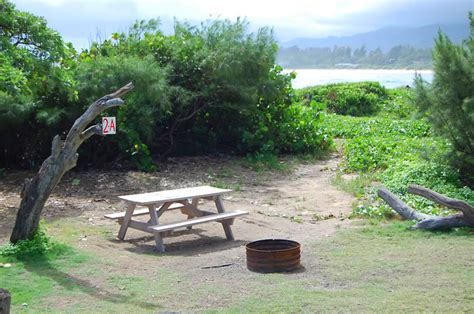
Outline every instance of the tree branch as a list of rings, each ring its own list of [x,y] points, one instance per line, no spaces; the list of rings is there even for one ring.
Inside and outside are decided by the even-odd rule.
[[[122,87],[116,91],[112,93],[105,96],[106,97],[108,97],[108,99],[119,98],[124,95],[133,90],[134,86],[132,82],[129,82],[129,83]]]
[[[130,82],[116,91],[112,93],[102,97],[94,102],[81,116],[77,119],[67,135],[64,146],[67,146],[73,149],[77,149],[78,146],[82,143],[81,136],[85,129],[95,118],[99,114],[103,111],[112,107],[120,106],[124,103],[119,97],[124,95],[130,91],[134,88],[133,83]]]
[[[465,214],[457,214],[444,217],[427,215],[419,212],[409,207],[395,195],[386,188],[383,187],[378,190],[378,195],[393,209],[406,219],[417,220],[418,222],[412,229],[443,230],[460,227],[474,227],[474,221],[469,219]],[[461,207],[466,206],[473,208],[468,204],[459,200],[449,198],[421,186],[411,185],[408,192],[425,197],[440,204],[459,209]]]
[[[415,220],[420,221],[431,218],[434,216],[427,215],[419,212],[413,209],[407,205],[402,201],[394,194],[384,187],[383,187],[378,190],[378,196],[382,198],[386,203],[403,217],[410,220]]]
[[[434,217],[423,220],[417,223],[412,229],[416,229],[439,230],[447,230],[453,228],[466,227],[471,226],[463,219],[462,215],[453,215],[449,216],[443,217],[438,217],[434,216]]]
[[[53,139],[52,143],[51,158],[56,160],[59,155],[61,150],[61,140],[59,135],[56,135]]]
[[[101,111],[103,111],[110,108],[120,106],[124,104],[124,102],[122,99],[118,98],[113,98],[109,100],[108,100],[103,104],[102,105]]]
[[[91,136],[96,135],[104,136],[104,135],[102,131],[102,126],[99,124],[97,124],[90,127],[81,133],[81,141],[83,142],[90,138]]]
[[[444,206],[455,209],[460,210],[466,218],[466,219],[474,221],[474,207],[465,202],[461,200],[450,198],[424,187],[416,185],[410,185],[408,188],[408,192],[417,195],[421,196]]]

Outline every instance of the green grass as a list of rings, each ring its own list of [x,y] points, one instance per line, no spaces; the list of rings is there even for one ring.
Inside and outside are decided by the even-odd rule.
[[[54,241],[48,240],[48,249],[43,253],[37,253],[38,249],[34,251],[30,248],[39,244],[24,244],[33,254],[21,253],[16,255],[0,255],[0,263],[10,263],[12,267],[6,268],[0,267],[0,287],[9,290],[12,295],[12,313],[83,312],[102,312],[107,313],[124,311],[135,312],[135,311],[152,313],[158,309],[166,309],[166,304],[156,298],[157,295],[168,296],[178,291],[173,285],[179,281],[179,276],[174,272],[163,268],[150,269],[146,274],[136,275],[133,270],[129,274],[126,266],[120,264],[113,255],[104,255],[88,251],[84,248],[78,248],[78,243],[85,244],[79,238],[84,235],[91,237],[110,238],[109,231],[101,227],[86,225],[76,222],[72,219],[64,219],[48,225]],[[16,252],[11,247],[7,246],[2,252]],[[140,256],[142,260],[151,256]],[[64,244],[58,244],[60,240]]]
[[[407,136],[412,137],[425,137],[430,135],[430,126],[426,121],[410,119],[397,119],[382,117],[359,117],[345,116],[333,114],[328,114],[323,121],[324,128],[332,135],[336,137],[347,138],[376,136],[381,137]]]
[[[362,173],[354,176],[354,177],[346,179],[340,171],[331,179],[331,184],[335,186],[339,189],[348,193],[352,194],[358,198],[362,197],[366,192],[368,188],[372,185],[375,178],[375,173]]]
[[[38,306],[38,302],[43,297],[55,293],[55,288],[60,287],[65,290],[80,291],[88,287],[77,285],[72,277],[67,272],[90,261],[90,256],[84,253],[75,250],[68,245],[55,244],[49,252],[43,255],[24,256],[20,258],[8,256],[0,256],[0,263],[11,263],[13,267],[7,268],[0,268],[0,287],[9,290],[12,295],[13,310],[20,310],[23,303],[28,304],[28,309],[42,309]]]
[[[310,256],[303,263],[313,275],[300,276],[279,274],[262,276],[257,279],[258,285],[252,288],[253,294],[238,301],[229,308],[221,308],[217,312],[326,312],[455,312],[471,311],[474,306],[474,263],[471,250],[473,236],[463,229],[448,234],[406,230],[410,223],[393,223],[386,226],[364,226],[359,229],[342,231],[337,236],[314,243],[311,247],[302,247],[306,251],[310,250]]]
[[[473,234],[463,229],[447,233],[438,233],[407,230],[411,223],[396,222],[385,225],[364,223],[354,228],[339,230],[337,234],[303,246],[302,264],[305,268],[301,272],[286,274],[265,274],[249,273],[243,265],[230,269],[221,276],[207,277],[206,272],[195,269],[191,272],[177,273],[173,268],[174,262],[182,263],[186,260],[200,258],[195,256],[159,256],[134,253],[129,256],[124,252],[119,260],[105,246],[103,254],[92,253],[86,246],[78,248],[77,234],[65,234],[63,238],[69,245],[55,245],[46,255],[20,259],[9,257],[0,257],[0,263],[9,262],[13,264],[11,268],[0,268],[0,286],[12,292],[13,313],[54,313],[70,312],[79,313],[111,313],[118,312],[151,313],[162,311],[257,312],[403,312],[424,311],[457,312],[468,311],[474,307],[474,261],[472,257]],[[129,269],[123,264],[128,258],[148,260],[147,269]],[[80,223],[75,224],[82,233],[98,229],[97,236],[104,234],[103,227],[81,228]],[[56,224],[52,233],[61,233],[61,224]],[[72,222],[65,222],[66,229],[73,227]],[[160,262],[163,257],[167,262]]]

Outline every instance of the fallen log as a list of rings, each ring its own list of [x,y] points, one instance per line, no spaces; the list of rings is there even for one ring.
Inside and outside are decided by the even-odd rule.
[[[378,190],[378,194],[389,206],[406,219],[419,221],[412,229],[443,230],[460,227],[474,227],[474,207],[464,201],[447,197],[429,189],[418,185],[410,185],[407,192],[421,196],[446,207],[461,211],[461,213],[447,216],[444,217],[424,214],[408,206],[389,190],[383,187]]]

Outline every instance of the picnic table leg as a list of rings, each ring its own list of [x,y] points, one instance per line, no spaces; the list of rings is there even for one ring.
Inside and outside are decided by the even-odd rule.
[[[150,215],[151,224],[154,225],[158,225],[158,216],[157,214],[155,205],[152,204],[148,206],[148,207]],[[161,235],[158,233],[154,233],[154,237],[156,245],[157,251],[160,252],[165,252],[165,249]],[[162,206],[166,206],[163,211],[167,208],[168,208],[170,204],[166,204]]]
[[[124,240],[125,235],[127,231],[133,212],[135,208],[135,204],[132,203],[128,203],[128,206],[125,215],[121,224],[120,231],[119,229],[118,237],[120,240]]]
[[[191,204],[193,207],[197,208],[198,202],[198,198],[193,198]],[[193,218],[193,216],[188,214],[187,220],[188,218],[188,220]],[[190,226],[186,228],[189,230],[192,230],[192,226]]]
[[[234,240],[234,237],[230,225],[223,222],[222,224],[224,231],[226,235],[227,240]],[[220,213],[224,213],[225,211],[222,201],[219,195],[215,198],[215,202],[218,212]]]

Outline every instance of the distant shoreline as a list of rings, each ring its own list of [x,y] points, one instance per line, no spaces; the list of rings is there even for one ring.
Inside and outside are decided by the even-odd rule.
[[[293,88],[302,88],[312,86],[336,83],[352,82],[373,81],[378,82],[387,88],[396,88],[402,86],[413,86],[413,82],[415,77],[415,73],[420,74],[424,80],[431,82],[434,76],[433,70],[429,69],[375,69],[371,68],[367,69],[345,69],[337,68],[333,69],[327,68],[305,68],[301,69],[291,68],[283,69],[283,73],[287,73],[296,72],[296,77],[292,82]]]
[[[351,70],[358,71],[412,71],[433,71],[433,68],[361,68],[355,68],[333,67],[307,67],[289,68],[283,67],[284,71],[289,71],[289,70],[293,71],[308,70],[336,70],[347,71]]]

